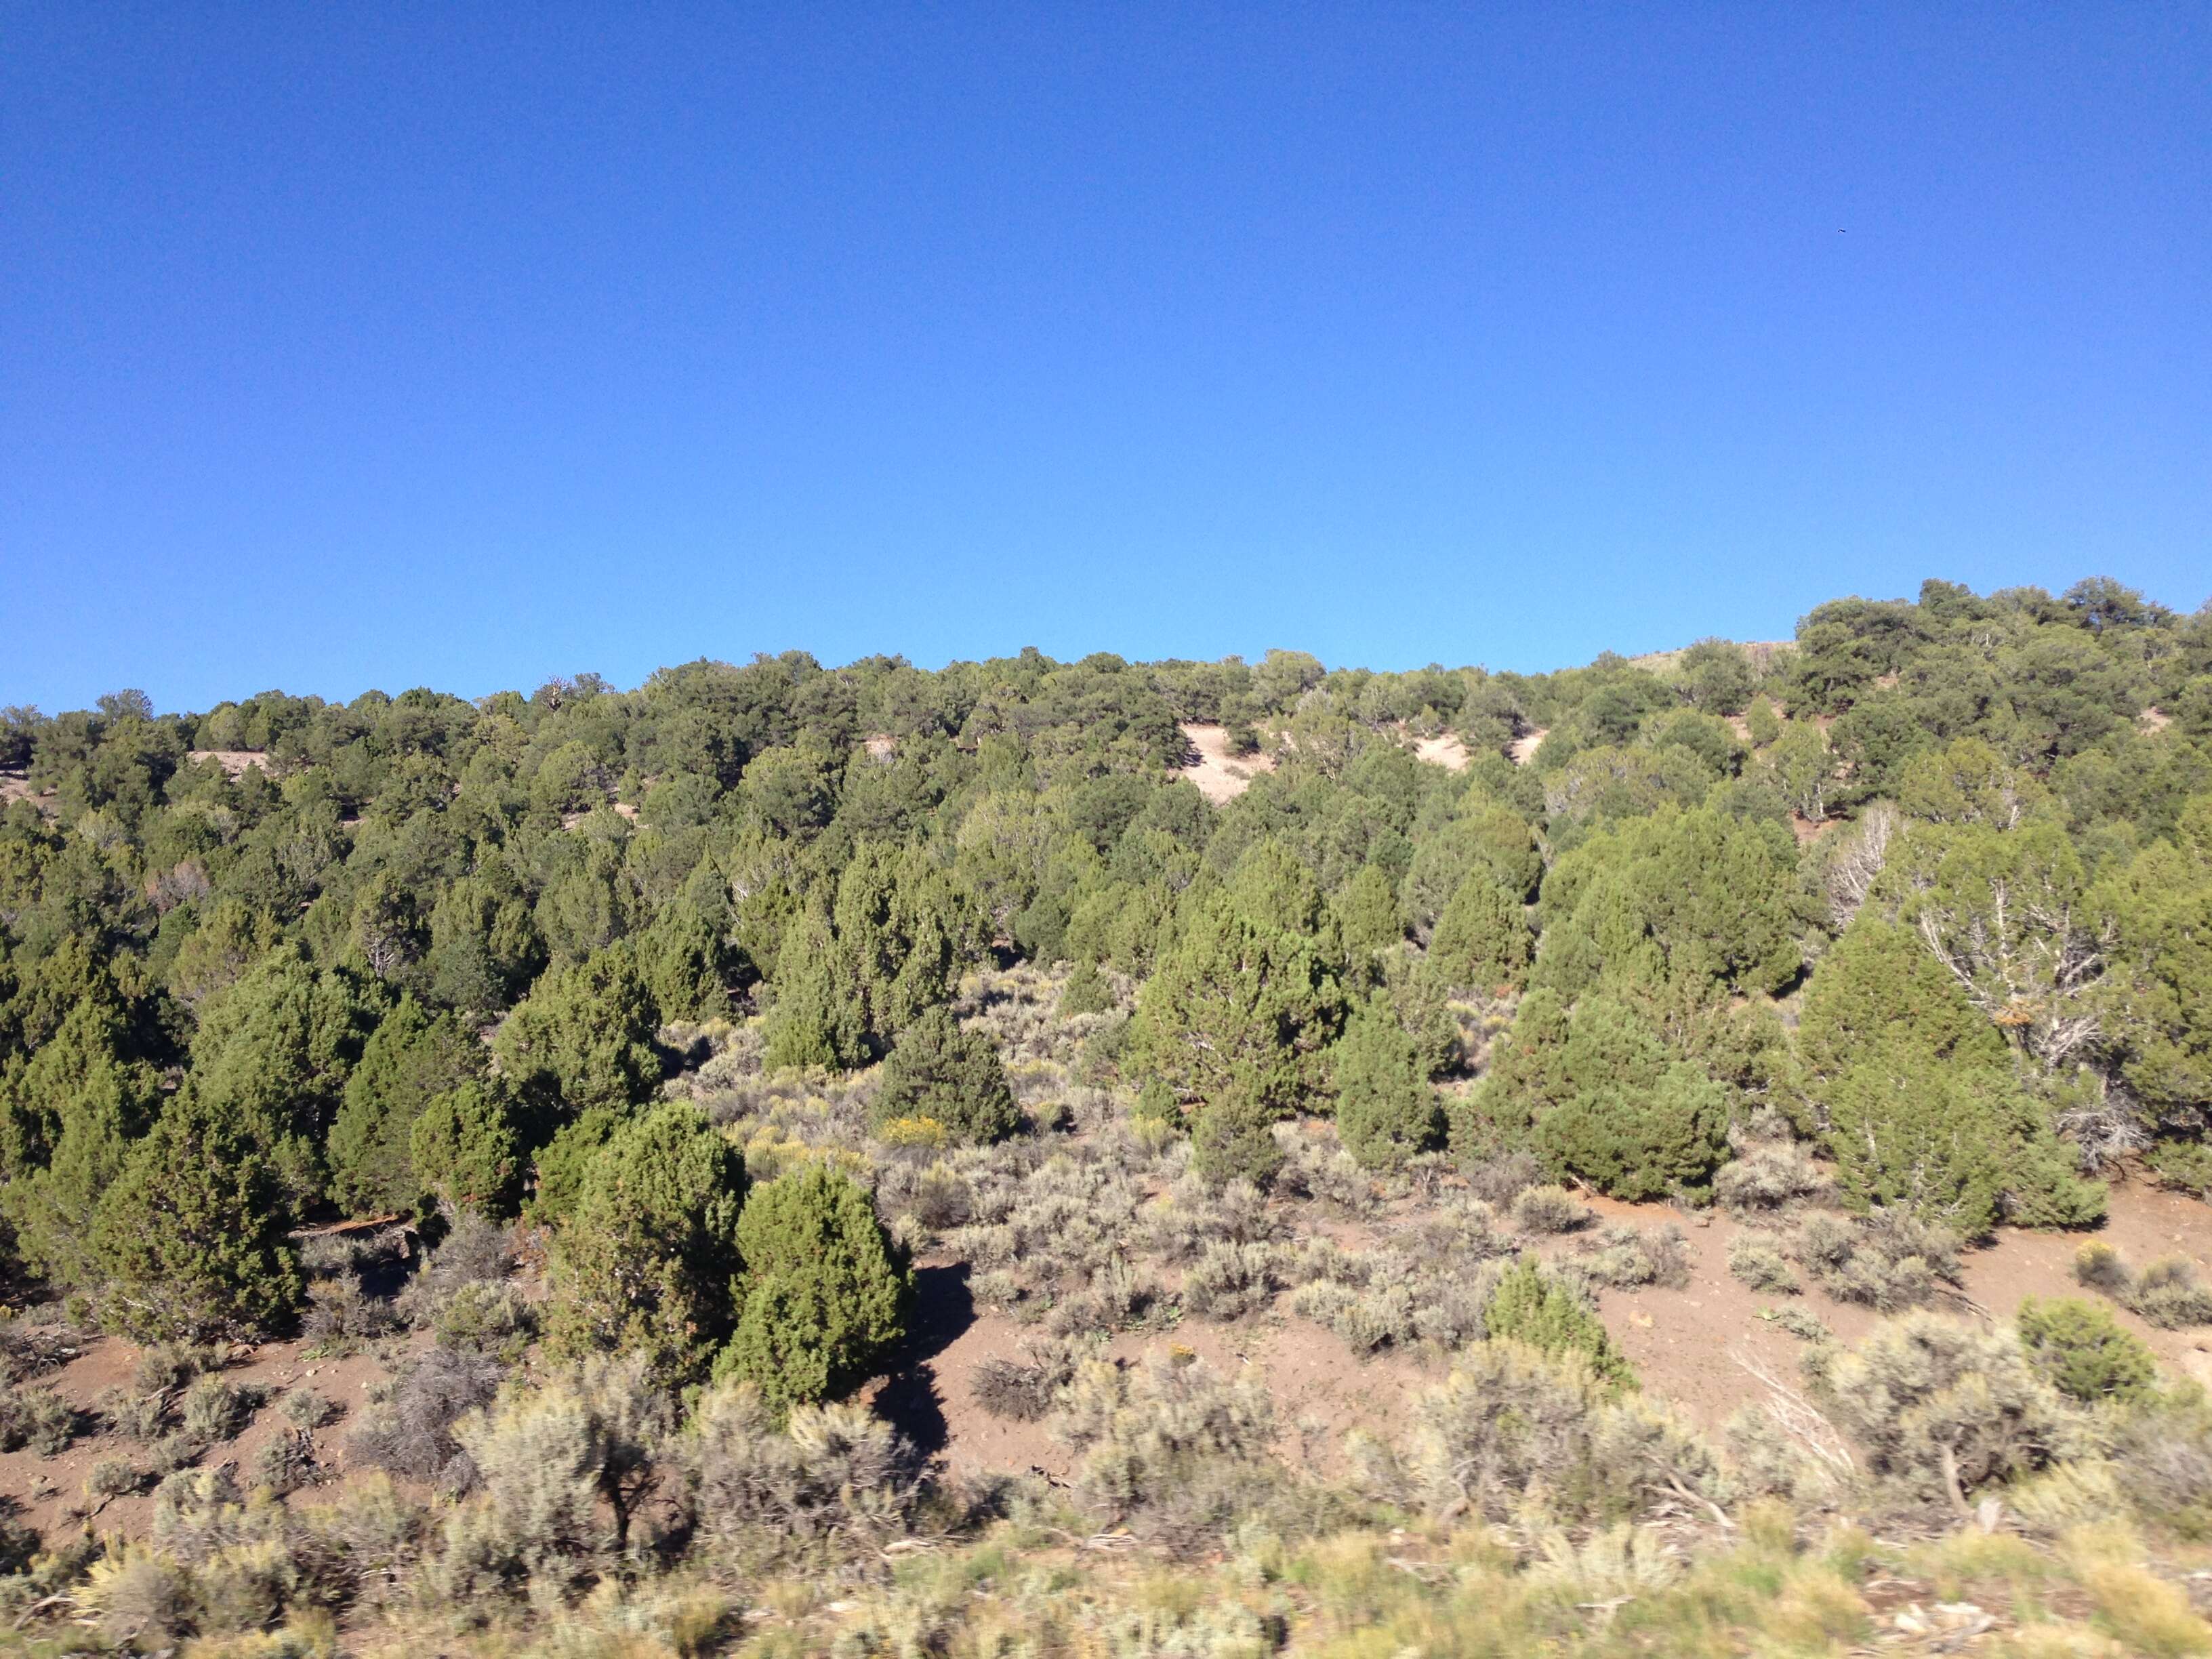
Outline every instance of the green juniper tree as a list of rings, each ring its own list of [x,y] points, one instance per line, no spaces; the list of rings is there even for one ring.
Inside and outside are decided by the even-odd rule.
[[[957,1139],[975,1143],[1000,1140],[1019,1126],[1019,1115],[996,1048],[984,1034],[963,1030],[948,1009],[939,1007],[921,1015],[908,1026],[883,1065],[881,1081],[871,1110],[878,1125],[895,1119],[923,1118],[939,1123]]]
[[[736,1239],[745,1266],[744,1301],[734,1334],[714,1364],[716,1378],[746,1378],[777,1404],[813,1401],[842,1391],[858,1380],[906,1332],[914,1292],[912,1273],[885,1233],[864,1189],[824,1164],[814,1164],[756,1188],[739,1220]]]
[[[286,1237],[289,1218],[284,1182],[260,1135],[264,1126],[234,1097],[188,1085],[167,1105],[100,1200],[88,1241],[105,1323],[137,1341],[201,1339],[272,1330],[296,1308],[304,1290],[297,1258]]]
[[[731,1329],[735,1310],[733,1285],[742,1261],[739,1218],[746,1192],[744,1157],[688,1103],[669,1103],[644,1112],[617,1127],[592,1158],[569,1215],[555,1243],[552,1310],[546,1327],[548,1346],[559,1353],[607,1352],[641,1354],[653,1373],[670,1382],[698,1381]]]

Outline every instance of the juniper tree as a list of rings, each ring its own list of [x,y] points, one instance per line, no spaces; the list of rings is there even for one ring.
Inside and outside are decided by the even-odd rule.
[[[659,1078],[659,1063],[652,1042],[658,1021],[649,990],[636,972],[627,951],[607,951],[576,964],[550,969],[501,1025],[492,1045],[502,1073],[536,1109],[558,1121],[597,1106],[623,1107],[648,1099]]]
[[[1522,984],[1526,976],[1533,944],[1522,904],[1486,872],[1477,872],[1461,883],[1438,919],[1424,961],[1424,973],[1438,985],[1459,991],[1488,990]]]
[[[984,1034],[963,1029],[945,1007],[923,1013],[905,1030],[884,1062],[872,1113],[878,1126],[895,1119],[923,1118],[940,1124],[954,1139],[972,1143],[1000,1140],[1019,1125],[1019,1115],[996,1048]]]
[[[432,1100],[482,1074],[485,1066],[481,1043],[450,1016],[425,1010],[410,996],[405,996],[369,1037],[349,1078],[330,1135],[327,1150],[333,1196],[357,1216],[412,1207],[425,1188],[412,1163],[410,1139],[416,1121]]]
[[[557,1353],[638,1353],[657,1376],[672,1382],[699,1380],[734,1318],[733,1284],[742,1257],[738,1221],[744,1199],[744,1164],[741,1153],[689,1103],[668,1103],[623,1123],[591,1159],[572,1213],[555,1237],[552,1310],[547,1323],[547,1342]]]
[[[2039,1224],[2073,1224],[2102,1214],[2103,1188],[2077,1177],[2054,1133],[2048,1111],[2024,1085],[2001,1035],[1914,936],[1870,910],[1863,912],[1822,963],[1808,994],[1797,1041],[1813,1125],[1835,1158],[1844,1194],[1857,1206],[1898,1205],[1971,1236],[1984,1231],[2002,1215]]]
[[[739,1218],[736,1240],[745,1266],[745,1297],[735,1334],[714,1363],[715,1380],[749,1379],[777,1404],[810,1402],[843,1391],[905,1334],[914,1292],[911,1271],[887,1237],[864,1189],[823,1164],[813,1164],[756,1188]]]
[[[1370,1003],[1352,1018],[1332,1055],[1336,1090],[1336,1124],[1345,1147],[1363,1167],[1373,1170],[1395,1169],[1435,1142],[1442,1127],[1442,1115],[1418,1048],[1388,1006]]]
[[[513,1097],[501,1079],[467,1081],[431,1098],[409,1126],[408,1156],[410,1179],[446,1205],[495,1218],[512,1216],[519,1201],[523,1170],[522,1146]]]
[[[261,1125],[236,1097],[187,1085],[169,1103],[100,1203],[91,1233],[89,1255],[99,1275],[103,1321],[136,1341],[201,1339],[270,1330],[292,1314],[304,1289],[295,1253],[287,1239],[288,1206],[281,1175],[261,1139]]]

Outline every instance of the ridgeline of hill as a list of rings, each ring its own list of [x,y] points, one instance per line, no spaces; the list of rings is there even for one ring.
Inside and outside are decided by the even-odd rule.
[[[1823,605],[1784,643],[1697,645],[1545,675],[1340,670],[1280,650],[1252,665],[1018,656],[922,672],[897,659],[684,664],[624,692],[589,676],[470,702],[423,690],[335,704],[273,692],[182,715],[123,691],[85,712],[0,711],[0,1601],[17,1647],[302,1656],[402,1648],[716,1652],[1790,1651],[2212,1652],[2192,1599],[2212,1577],[2212,1290],[2197,1282],[2212,1228],[2212,610],[2182,617],[2101,578],[2072,587]]]

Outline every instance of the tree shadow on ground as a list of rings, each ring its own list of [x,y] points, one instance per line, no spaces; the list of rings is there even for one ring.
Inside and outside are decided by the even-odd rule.
[[[973,1324],[976,1312],[969,1285],[969,1264],[957,1263],[916,1269],[914,1317],[908,1338],[892,1357],[891,1370],[875,1400],[877,1409],[925,1456],[933,1456],[945,1446],[949,1431],[933,1361]]]

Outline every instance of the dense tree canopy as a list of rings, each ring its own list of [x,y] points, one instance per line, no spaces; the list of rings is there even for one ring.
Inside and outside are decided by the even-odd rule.
[[[1425,1158],[1534,1157],[1553,1176],[1626,1196],[1701,1195],[1744,1127],[1803,1136],[1860,1206],[1907,1209],[1958,1225],[2081,1224],[2100,1212],[2099,1166],[2134,1155],[2203,1166],[2212,1075],[2212,615],[2182,616],[2100,579],[2057,595],[1928,583],[1914,599],[1838,599],[1773,646],[1702,641],[1679,653],[1542,674],[1334,670],[1294,651],[1212,664],[1015,655],[927,672],[885,657],[830,669],[802,653],[668,668],[627,692],[588,674],[468,702],[423,690],[336,703],[274,692],[182,714],[120,692],[88,710],[0,718],[0,1211],[12,1280],[89,1296],[119,1328],[162,1335],[282,1327],[304,1293],[289,1233],[340,1217],[470,1209],[552,1229],[556,1341],[580,1351],[639,1346],[672,1380],[732,1367],[785,1401],[842,1387],[902,1325],[905,1279],[862,1184],[776,1164],[747,1206],[744,1152],[675,1093],[709,1055],[794,1091],[869,1073],[842,1133],[907,1146],[1058,1131],[1063,1103],[1018,1114],[1018,1039],[993,1040],[970,975],[1028,962],[1085,1032],[1081,1087],[1190,1137],[1194,1168],[1215,1182],[1273,1176],[1286,1115],[1335,1115],[1345,1146],[1378,1169]],[[1252,775],[1207,799],[1183,726],[1217,723]]]

